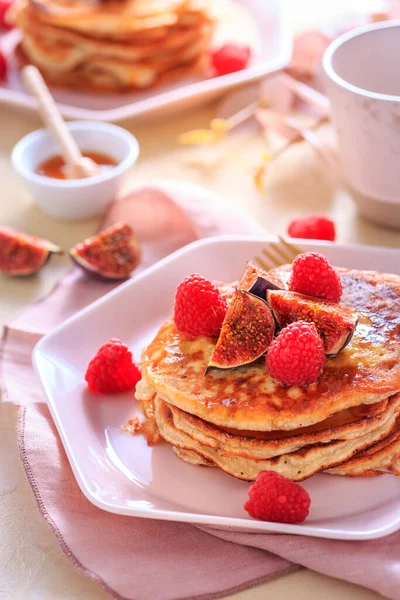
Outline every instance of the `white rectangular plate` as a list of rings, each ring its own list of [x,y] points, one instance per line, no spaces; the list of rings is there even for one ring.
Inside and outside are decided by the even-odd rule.
[[[173,254],[94,303],[41,340],[34,350],[34,362],[48,399],[48,404],[80,487],[88,499],[102,509],[119,514],[240,528],[250,531],[282,532],[341,539],[369,539],[384,536],[400,528],[400,479],[389,475],[376,478],[348,478],[326,475],[315,475],[303,484],[313,498],[311,512],[304,525],[291,525],[260,522],[249,518],[243,508],[249,484],[231,477],[219,470],[192,466],[177,458],[168,444],[149,448],[142,436],[132,436],[122,430],[121,425],[138,413],[131,393],[118,396],[101,396],[88,393],[84,383],[84,372],[89,361],[99,346],[111,337],[119,337],[130,346],[136,359],[140,359],[142,349],[152,338],[163,321],[171,315],[175,290],[180,281],[191,272],[198,272],[212,279],[230,281],[236,280],[243,271],[247,260],[257,255],[268,242],[268,238],[227,236],[220,238],[209,238],[192,244]],[[321,242],[300,243],[303,249],[322,251],[335,265],[400,273],[400,251],[362,246],[344,246]]]
[[[288,11],[286,7],[287,0],[235,0],[239,7],[245,9],[253,21],[257,24],[259,32],[259,41],[256,45],[255,55],[250,65],[242,71],[220,77],[200,80],[185,78],[170,85],[139,92],[108,95],[51,89],[62,113],[67,118],[118,122],[124,119],[165,114],[192,107],[212,100],[227,90],[239,85],[256,81],[265,76],[285,67],[291,59],[291,38]],[[11,68],[8,81],[0,86],[0,103],[6,104],[29,110],[36,110],[36,103],[24,89],[17,67],[10,58]],[[18,32],[12,32],[3,37],[1,44],[3,51],[11,57],[13,48],[17,42]],[[243,32],[232,28],[231,34],[227,25],[227,39],[239,42]]]

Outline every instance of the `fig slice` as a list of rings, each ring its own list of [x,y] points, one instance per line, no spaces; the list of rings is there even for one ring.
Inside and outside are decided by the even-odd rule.
[[[271,289],[283,289],[283,283],[276,277],[270,276],[265,270],[251,262],[248,262],[244,273],[238,285],[239,289],[247,291],[265,300],[266,298],[266,290]]]
[[[239,282],[238,288],[242,290],[249,291],[259,277],[267,277],[267,272],[257,265],[249,261],[246,266],[246,268]]]
[[[70,254],[73,260],[88,274],[107,280],[120,280],[128,278],[140,262],[141,252],[139,243],[135,236],[131,227],[127,224],[120,222],[98,234],[87,239],[70,249]]]
[[[293,322],[301,320],[314,323],[323,340],[326,356],[335,356],[347,346],[350,342],[358,322],[358,316],[356,312],[339,304],[327,301],[315,299],[298,293],[282,290],[267,290],[267,302],[271,309],[278,327],[283,328]]]
[[[11,229],[0,227],[0,271],[11,276],[29,276],[39,271],[48,261],[52,254],[62,254],[63,250],[49,241],[41,238]]]
[[[252,363],[265,354],[274,337],[275,323],[271,312],[266,301],[244,290],[237,289],[234,293],[226,314],[217,343],[206,370],[206,374],[212,369],[229,369]]]

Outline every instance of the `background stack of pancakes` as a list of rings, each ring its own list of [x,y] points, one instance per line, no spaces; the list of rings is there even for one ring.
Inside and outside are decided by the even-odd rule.
[[[156,337],[143,354],[142,365],[143,380],[138,384],[136,395],[147,417],[146,429],[149,443],[155,443],[159,435],[171,444],[179,457],[191,463],[218,467],[237,478],[252,481],[261,470],[274,470],[295,481],[302,480],[320,471],[351,476],[400,472],[400,277],[372,272],[339,269],[344,290],[341,303],[358,311],[359,323],[349,346],[336,357],[328,360],[318,381],[306,387],[284,387],[273,381],[266,371],[264,358],[250,365],[230,370],[213,370],[205,376],[205,370],[215,345],[211,338],[187,336],[179,332],[172,319],[163,325]],[[270,275],[284,283],[289,271],[283,267]]]
[[[211,4],[210,0],[77,0],[73,2],[65,0],[18,0],[14,12],[14,19],[22,32],[22,39],[17,52],[22,63],[32,63],[38,67],[49,83],[78,89],[117,92],[147,88],[161,82],[167,82],[183,75],[201,70],[212,39],[214,23],[209,10]]]

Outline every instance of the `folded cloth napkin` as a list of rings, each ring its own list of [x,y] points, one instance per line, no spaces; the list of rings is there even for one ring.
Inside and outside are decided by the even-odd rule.
[[[92,505],[82,494],[74,478],[31,365],[30,355],[36,340],[60,322],[116,285],[90,281],[75,269],[58,284],[48,297],[32,306],[5,328],[2,347],[2,383],[7,400],[22,405],[19,423],[19,444],[22,461],[40,511],[54,532],[63,550],[78,569],[95,580],[115,598],[131,600],[180,600],[186,598],[206,599],[220,597],[292,571],[302,565],[326,574],[369,587],[394,600],[400,600],[400,534],[396,533],[381,540],[354,542],[318,539],[296,536],[250,533],[185,524],[133,518],[106,513]],[[201,237],[221,233],[244,233],[259,234],[263,231],[261,227],[204,190],[190,185],[164,182],[154,186],[137,190],[112,207],[103,225],[107,225],[120,219],[132,222],[144,249],[142,269],[180,246]]]

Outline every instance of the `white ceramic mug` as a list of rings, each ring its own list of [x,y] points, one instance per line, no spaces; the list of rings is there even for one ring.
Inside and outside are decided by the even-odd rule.
[[[323,64],[326,75],[332,115],[337,132],[344,175],[352,189],[361,214],[379,224],[400,229],[400,21],[389,21],[366,26],[344,34],[329,46],[324,56]]]

